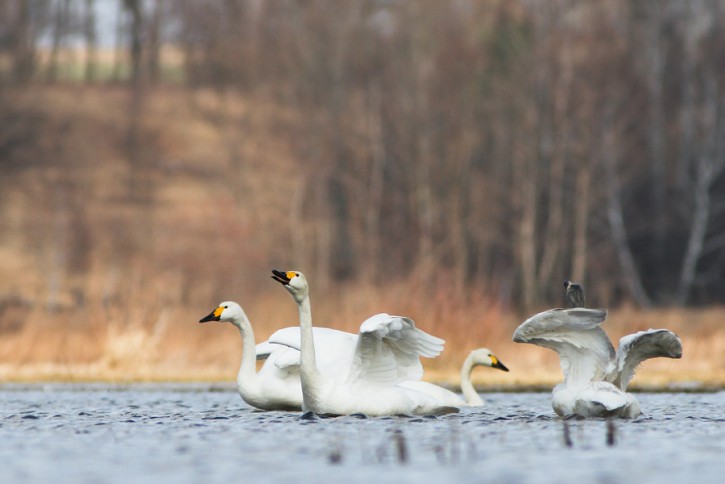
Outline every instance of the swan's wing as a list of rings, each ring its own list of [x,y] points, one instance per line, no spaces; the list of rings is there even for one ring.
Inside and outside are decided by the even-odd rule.
[[[297,325],[292,327],[287,327],[274,332],[265,343],[273,345],[281,345],[297,349],[299,352],[300,346],[300,329]],[[260,343],[258,347],[264,343]]]
[[[614,348],[600,325],[606,318],[607,310],[580,308],[554,309],[534,315],[522,323],[516,330],[513,337],[514,342],[529,343],[552,349],[559,354],[561,367],[567,383],[586,383],[604,376],[608,366],[614,355]]]
[[[321,373],[328,375],[338,375],[349,370],[357,342],[358,336],[350,333],[322,327],[313,327],[313,334],[317,366]],[[286,365],[300,365],[300,350],[301,346],[300,327],[284,328],[273,333],[267,342],[272,346],[294,349],[280,362]]]
[[[663,329],[651,329],[622,337],[619,342],[616,358],[611,364],[607,373],[606,380],[625,390],[634,375],[637,366],[645,360],[656,357],[681,358],[682,354],[682,344],[680,338],[673,332]]]
[[[268,381],[280,382],[286,379],[290,385],[299,385],[299,351],[282,345],[273,345],[277,347],[271,352],[258,372],[258,379],[261,381]]]
[[[297,372],[299,371],[300,358],[300,354],[298,350],[286,346],[276,345],[280,347],[270,355],[268,361],[265,363],[264,368],[271,364],[273,366],[277,369],[282,370]]]
[[[362,323],[350,370],[348,382],[363,380],[385,383],[394,383],[406,380],[418,380],[422,377],[423,369],[420,360],[421,356],[431,358],[439,355],[443,351],[444,340],[433,336],[415,327],[414,321],[409,318],[381,313],[369,318]]]
[[[279,349],[279,345],[270,344],[269,341],[264,341],[264,342],[257,344],[255,350],[257,360],[266,360],[271,354],[275,349]]]

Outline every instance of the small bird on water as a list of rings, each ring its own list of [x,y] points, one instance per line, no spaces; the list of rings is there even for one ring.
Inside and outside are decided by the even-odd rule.
[[[585,299],[584,291],[581,285],[568,280],[564,281],[565,293],[568,305],[571,308],[584,307]]]

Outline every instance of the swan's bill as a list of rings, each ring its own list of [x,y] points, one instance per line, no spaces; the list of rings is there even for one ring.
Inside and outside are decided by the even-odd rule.
[[[220,321],[221,315],[225,308],[226,307],[220,306],[210,313],[210,314],[199,320],[199,323],[202,323],[212,321]]]
[[[284,285],[289,285],[289,284],[293,278],[298,276],[297,272],[291,271],[284,272],[277,270],[272,270],[273,275],[271,277],[278,282]]]
[[[493,368],[500,369],[500,370],[508,372],[509,370],[496,356],[492,355],[490,355],[491,363],[491,367]]]

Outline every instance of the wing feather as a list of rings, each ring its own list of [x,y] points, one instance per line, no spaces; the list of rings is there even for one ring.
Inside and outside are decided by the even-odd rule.
[[[313,334],[317,365],[321,373],[328,376],[346,378],[355,350],[358,336],[354,334],[323,327],[313,327]],[[273,347],[291,348],[294,352],[287,353],[282,361],[286,366],[300,365],[300,349],[301,345],[300,328],[296,326],[281,329],[272,334],[266,343]],[[265,343],[259,343],[258,347]]]
[[[406,380],[419,380],[424,372],[419,357],[434,358],[443,351],[444,341],[417,328],[411,318],[380,313],[369,318],[362,323],[350,371],[349,382],[365,379],[382,383],[395,383]]]
[[[633,377],[636,369],[644,360],[657,357],[682,358],[682,344],[680,338],[674,333],[665,329],[650,329],[625,336],[620,339],[616,356],[609,368],[605,379],[624,390]]]
[[[266,360],[271,354],[274,350],[279,348],[279,345],[270,344],[269,341],[264,341],[264,342],[257,344],[255,350],[257,360]]]
[[[513,341],[521,343],[529,343],[552,349],[558,353],[563,374],[568,384],[582,384],[603,378],[615,353],[612,344],[600,326],[606,318],[607,310],[580,308],[554,309],[536,314],[522,323],[515,331]]]

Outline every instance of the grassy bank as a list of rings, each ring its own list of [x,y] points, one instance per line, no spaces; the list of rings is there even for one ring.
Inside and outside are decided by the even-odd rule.
[[[41,311],[29,313],[30,320],[14,333],[5,332],[0,343],[0,382],[36,382],[40,381],[83,382],[99,381],[115,383],[164,381],[182,382],[191,381],[217,382],[234,381],[241,354],[241,341],[237,329],[226,323],[197,324],[197,320],[215,306],[216,301],[207,307],[169,308],[149,312],[135,323],[100,311],[93,325],[74,326],[75,312],[48,314]],[[499,311],[489,304],[469,302],[464,305],[442,305],[435,297],[419,299],[418,303],[400,303],[399,293],[406,289],[402,286],[384,292],[371,289],[366,292],[367,300],[358,292],[315,305],[317,324],[351,331],[376,308],[412,316],[420,327],[447,340],[445,351],[438,359],[424,361],[427,380],[457,387],[459,365],[471,349],[482,346],[492,349],[511,371],[507,373],[485,368],[475,369],[473,383],[482,388],[509,389],[549,388],[562,379],[556,354],[541,347],[511,343],[510,335],[523,317]],[[624,308],[612,311],[604,327],[615,345],[621,336],[647,328],[668,328],[678,333],[683,342],[684,352],[681,360],[657,359],[644,362],[631,385],[636,389],[725,389],[725,335],[721,329],[725,309],[640,311]],[[245,305],[259,342],[280,327],[296,324],[294,306],[285,293],[273,293]]]

